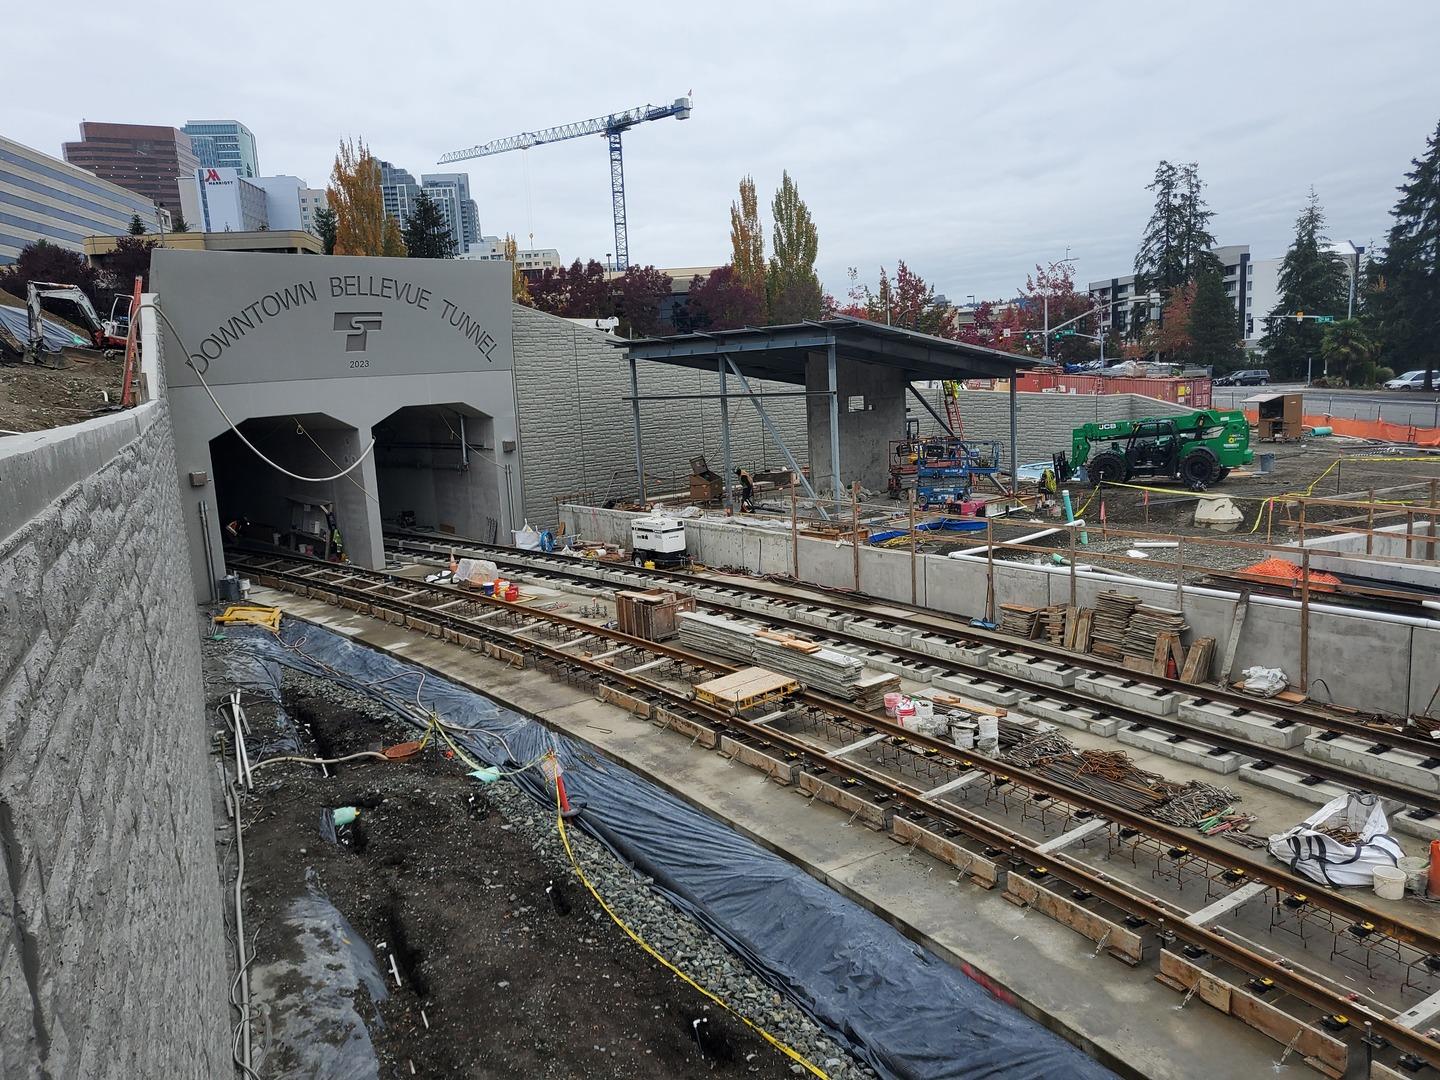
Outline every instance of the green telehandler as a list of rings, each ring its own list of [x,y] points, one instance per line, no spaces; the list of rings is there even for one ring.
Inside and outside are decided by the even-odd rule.
[[[1232,468],[1250,464],[1254,456],[1249,445],[1249,425],[1242,411],[1201,410],[1190,413],[1101,424],[1085,424],[1073,430],[1071,452],[1054,454],[1055,475],[1061,484],[1067,482],[1083,467],[1090,484],[1120,483],[1139,478],[1182,479],[1191,490],[1202,490],[1224,479]]]

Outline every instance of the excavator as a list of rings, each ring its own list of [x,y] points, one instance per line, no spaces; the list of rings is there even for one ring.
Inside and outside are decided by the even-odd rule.
[[[31,363],[44,365],[44,333],[42,300],[64,301],[74,306],[81,322],[87,329],[94,348],[103,350],[108,360],[125,348],[132,297],[118,294],[113,301],[109,319],[102,321],[88,297],[78,286],[63,283],[31,281],[27,283],[28,340],[26,346],[26,359]]]

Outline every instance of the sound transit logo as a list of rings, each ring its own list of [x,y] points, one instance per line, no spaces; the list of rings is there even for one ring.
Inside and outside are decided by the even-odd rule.
[[[382,313],[371,311],[369,312],[339,312],[335,314],[333,330],[346,334],[345,352],[365,352],[367,347],[368,332],[382,330]]]

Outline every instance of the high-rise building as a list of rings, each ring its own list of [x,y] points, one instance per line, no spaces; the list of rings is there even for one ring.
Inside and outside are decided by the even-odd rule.
[[[1135,274],[1130,274],[1109,279],[1089,282],[1088,289],[1091,299],[1102,308],[1101,325],[1103,333],[1113,331],[1122,336],[1129,334],[1139,307],[1146,310],[1145,318],[1155,318],[1160,306],[1150,296],[1137,294]],[[1251,262],[1248,245],[1230,245],[1213,248],[1210,253],[1219,261],[1226,294],[1235,305],[1240,326],[1244,328],[1251,313],[1250,297],[1254,291],[1251,276]]]
[[[547,269],[557,269],[562,265],[558,249],[531,249],[516,251],[515,266],[523,273],[539,273]],[[478,243],[472,244],[458,254],[457,258],[479,261],[502,261],[506,259],[505,240],[497,236],[483,236]]]
[[[396,219],[402,227],[406,222],[411,204],[418,193],[419,186],[413,174],[386,161],[382,160],[378,162],[381,172],[381,187],[383,203],[385,212]]]
[[[453,216],[446,218],[459,251],[466,251],[470,245],[481,243],[481,232],[477,206],[470,193],[468,173],[446,173],[442,174],[424,174],[421,178],[422,187],[438,202],[446,201],[449,215],[453,215],[458,207],[458,220]]]
[[[1251,268],[1248,313],[1244,323],[1244,344],[1247,349],[1257,349],[1268,328],[1266,319],[1281,302],[1279,277],[1284,257],[1252,261]],[[1357,283],[1367,262],[1366,247],[1347,241],[1327,241],[1325,245],[1327,251],[1339,257],[1344,265],[1348,292],[1345,309],[1314,313],[1322,315],[1329,315],[1338,320],[1353,312]]]
[[[65,160],[106,180],[144,196],[174,214],[180,210],[178,177],[190,175],[199,164],[188,136],[177,128],[162,126],[99,123],[85,121],[80,126],[81,141],[64,143],[63,150]]]
[[[169,231],[171,216],[142,195],[96,177],[93,173],[0,136],[0,265],[14,262],[24,247],[41,239],[75,252],[83,252],[85,237],[97,235],[111,236],[127,234],[132,218],[138,214],[148,233]]]
[[[302,200],[308,189],[304,180],[294,176],[242,177],[236,169],[199,167],[192,174],[179,180],[182,206],[187,219],[197,231],[208,232],[273,230],[280,231],[308,231]]]
[[[328,209],[328,193],[326,189],[307,188],[302,189],[299,196],[300,202],[301,228],[318,236],[315,214],[322,209]]]
[[[226,120],[191,120],[180,129],[190,137],[199,165],[206,167],[235,169],[240,176],[250,178],[260,176],[255,135],[242,123]]]

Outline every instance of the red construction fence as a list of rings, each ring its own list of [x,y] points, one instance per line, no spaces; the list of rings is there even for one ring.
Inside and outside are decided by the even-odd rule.
[[[1190,408],[1209,408],[1212,402],[1212,380],[1208,377],[1188,378],[1114,377],[1028,372],[1021,375],[1016,383],[1019,391],[1042,392],[1046,391],[1082,394],[1137,394],[1152,397]]]

